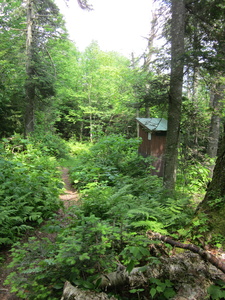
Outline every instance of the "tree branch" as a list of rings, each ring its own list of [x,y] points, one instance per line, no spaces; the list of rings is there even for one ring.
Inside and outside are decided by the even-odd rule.
[[[176,247],[189,250],[195,253],[199,254],[200,257],[204,260],[209,262],[224,273],[225,273],[225,264],[219,259],[205,250],[204,250],[197,246],[193,244],[184,244],[178,241],[173,240],[172,237],[165,236],[158,233],[155,233],[151,231],[148,231],[147,234],[148,238],[155,240],[159,240],[169,244]]]
[[[81,8],[82,9],[93,10],[93,9],[92,5],[89,4],[87,0],[77,0],[78,3]]]

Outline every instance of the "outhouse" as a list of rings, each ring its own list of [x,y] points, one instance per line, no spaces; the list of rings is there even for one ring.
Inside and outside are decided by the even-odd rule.
[[[138,136],[142,138],[142,142],[140,146],[138,151],[140,155],[144,157],[151,156],[154,158],[153,163],[154,168],[152,171],[152,175],[163,176],[164,168],[164,156],[166,143],[167,125],[167,120],[163,118],[137,118],[138,126]]]

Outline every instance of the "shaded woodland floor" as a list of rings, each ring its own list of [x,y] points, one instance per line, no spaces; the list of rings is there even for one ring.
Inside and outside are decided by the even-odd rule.
[[[10,286],[4,286],[3,284],[9,272],[7,269],[7,265],[11,262],[10,253],[10,248],[4,248],[0,253],[0,257],[4,257],[4,261],[0,262],[0,300],[23,300],[12,293],[10,293]],[[62,201],[65,208],[75,205],[79,204],[79,196],[75,189],[72,187],[69,176],[69,170],[66,168],[62,168],[62,179],[64,183],[64,193],[59,196]],[[22,238],[25,243],[30,236],[34,236],[38,238],[46,237],[51,240],[55,240],[55,234],[49,234],[41,232],[40,228],[33,231],[26,236]],[[201,268],[196,266],[205,266],[205,262],[199,259],[197,254],[195,256],[198,261],[198,265],[196,262],[195,268],[197,268],[197,271],[194,269],[189,272],[185,269],[189,274],[184,275],[180,276],[184,278],[190,275],[192,279],[194,273],[197,280],[199,276],[198,272]],[[225,263],[225,253],[214,249],[207,249],[210,253],[221,259],[222,262]],[[67,216],[66,211],[60,209],[57,214],[59,219],[63,221]],[[224,280],[224,274],[214,268],[213,270],[213,274]],[[187,257],[182,258],[185,262],[189,260],[186,258],[194,255],[190,253],[186,253]],[[176,299],[193,299],[191,298],[185,298],[182,293],[182,296],[178,295]],[[181,261],[178,256],[178,265],[182,265]],[[172,255],[172,261],[177,258],[174,252],[174,258]],[[186,294],[190,295],[191,293],[188,289]],[[193,298],[194,299],[202,299],[200,298]],[[169,263],[165,264],[169,266]]]
[[[3,262],[0,261],[0,300],[20,300],[22,299],[18,297],[14,294],[10,292],[10,287],[6,286],[4,286],[4,282],[9,272],[7,269],[7,267],[11,260],[10,255],[10,247],[3,249],[0,252],[0,257],[1,257],[5,258]],[[62,179],[64,183],[64,193],[59,196],[60,198],[63,202],[64,207],[67,208],[78,203],[79,198],[78,194],[74,188],[72,186],[69,176],[69,170],[66,168],[62,168]],[[32,232],[32,236],[39,236],[40,234],[39,229],[36,231]],[[58,213],[61,219],[65,216],[65,215],[61,209]],[[30,235],[25,237],[26,240]],[[49,235],[48,238],[52,238]],[[43,238],[43,232],[42,234],[41,232],[42,236]]]

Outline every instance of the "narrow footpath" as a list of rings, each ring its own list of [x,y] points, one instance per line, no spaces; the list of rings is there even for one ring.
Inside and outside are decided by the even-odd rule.
[[[64,205],[66,208],[72,205],[78,204],[77,203],[79,199],[78,193],[76,191],[72,186],[69,176],[69,169],[64,167],[62,169],[62,179],[65,185],[65,189],[64,194],[60,195],[60,199],[63,201]]]

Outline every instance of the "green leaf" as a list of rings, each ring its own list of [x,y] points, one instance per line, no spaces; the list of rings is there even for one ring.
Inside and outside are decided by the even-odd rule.
[[[150,293],[150,294],[152,298],[153,299],[157,292],[158,291],[154,288],[151,288]]]
[[[166,288],[164,292],[165,293],[163,293],[166,298],[166,299],[170,299],[174,297],[176,294],[176,293],[173,288]]]
[[[139,251],[144,255],[142,256],[149,256],[150,254],[148,249],[143,247],[139,247]]]
[[[144,266],[137,269],[139,270],[137,271],[141,272],[145,272],[148,268],[147,266]]]
[[[90,255],[89,257],[88,253],[84,253],[80,255],[79,258],[81,261],[85,260],[89,260],[90,259]]]
[[[165,287],[166,286],[162,283],[156,287],[157,292],[160,293],[164,291]]]
[[[127,266],[126,269],[129,274],[133,269],[135,265],[135,261],[133,260],[131,260]]]
[[[213,285],[212,285],[207,289],[209,290],[207,290],[213,300],[221,299],[222,295],[221,292],[222,292],[220,287]]]

